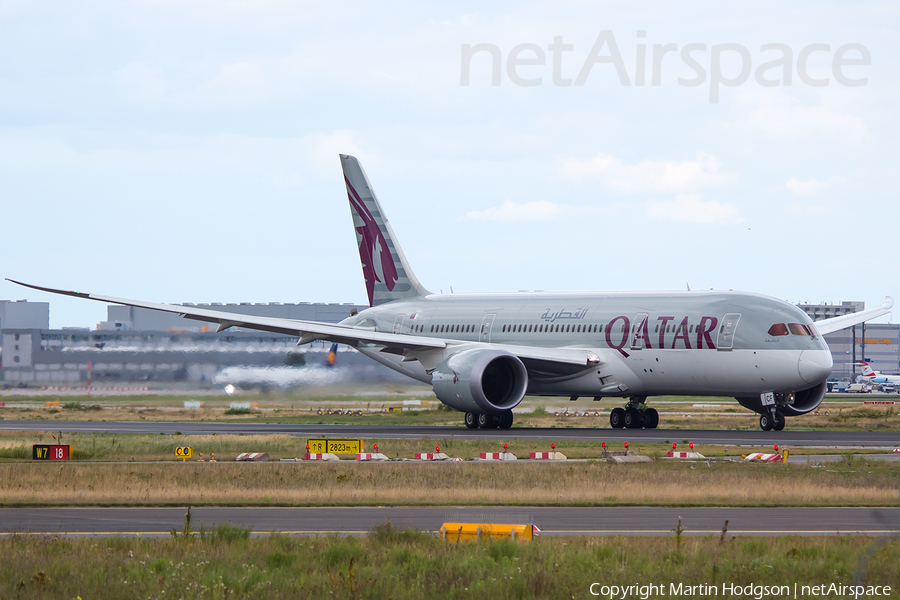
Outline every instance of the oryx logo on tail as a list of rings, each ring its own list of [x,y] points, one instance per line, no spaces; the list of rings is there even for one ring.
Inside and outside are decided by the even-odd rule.
[[[374,218],[357,192],[345,175],[345,180],[348,192],[348,197],[355,216],[362,220],[362,225],[356,227],[359,247],[359,252],[364,274],[369,303],[373,304],[375,283],[383,283],[389,291],[393,290],[398,278],[398,273],[385,238]]]
[[[421,286],[409,266],[393,232],[391,226],[359,161],[353,156],[341,154],[341,161],[364,278],[370,306],[375,306],[401,299],[429,295],[428,290]]]

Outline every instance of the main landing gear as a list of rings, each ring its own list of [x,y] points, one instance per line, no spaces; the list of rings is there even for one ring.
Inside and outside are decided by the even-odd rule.
[[[781,411],[775,410],[773,412],[761,414],[759,419],[760,427],[763,431],[768,431],[772,430],[779,431],[783,430],[785,425],[785,416]]]
[[[610,414],[610,424],[612,428],[622,428],[637,429],[642,428],[653,429],[657,428],[659,421],[659,416],[656,409],[647,407],[644,403],[647,397],[632,397],[624,408],[620,407],[614,408]]]
[[[464,419],[466,427],[470,429],[490,429],[494,428],[507,429],[511,428],[514,420],[512,410],[508,410],[498,413],[482,413],[466,412]]]

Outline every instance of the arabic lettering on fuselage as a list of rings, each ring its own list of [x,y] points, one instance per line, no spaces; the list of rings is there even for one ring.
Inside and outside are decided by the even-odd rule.
[[[588,308],[579,308],[574,313],[563,309],[553,312],[552,313],[549,307],[540,318],[547,322],[553,322],[557,320],[567,319],[568,320],[575,320],[584,319],[588,311]]]

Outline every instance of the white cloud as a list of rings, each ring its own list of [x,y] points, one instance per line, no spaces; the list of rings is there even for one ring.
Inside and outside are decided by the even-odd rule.
[[[845,181],[842,177],[833,176],[824,181],[819,181],[814,177],[806,181],[801,181],[795,178],[789,179],[785,185],[790,191],[797,195],[813,195],[818,194],[827,189]]]
[[[700,224],[716,224],[735,223],[742,220],[736,207],[732,205],[713,200],[705,201],[697,194],[679,194],[674,200],[655,203],[650,204],[647,208],[647,213],[649,217],[656,220]]]
[[[570,178],[598,178],[611,188],[626,192],[670,192],[674,193],[691,191],[700,188],[725,183],[734,177],[719,172],[720,162],[713,156],[701,153],[696,159],[678,162],[649,160],[634,164],[626,164],[621,160],[610,155],[600,154],[593,158],[585,160],[572,159],[565,162],[562,168],[563,175]]]
[[[773,138],[793,143],[797,140],[805,140],[808,145],[812,141],[817,144],[819,140],[828,140],[828,147],[832,147],[838,139],[841,143],[858,144],[872,137],[861,117],[850,114],[852,108],[841,105],[839,101],[832,101],[821,105],[803,106],[800,99],[784,95],[765,97],[761,99],[759,107],[741,119],[744,125],[757,134],[761,132]]]
[[[461,220],[486,221],[496,221],[506,223],[528,221],[542,221],[556,218],[568,210],[567,205],[557,204],[541,200],[520,204],[506,199],[501,206],[489,208],[483,211],[469,211]]]

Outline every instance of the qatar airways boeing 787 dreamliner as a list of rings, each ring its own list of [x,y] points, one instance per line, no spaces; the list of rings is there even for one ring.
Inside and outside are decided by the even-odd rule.
[[[217,323],[219,332],[233,326],[298,335],[300,344],[322,339],[348,345],[392,369],[431,385],[438,400],[463,413],[467,428],[509,428],[513,422],[513,411],[526,395],[578,397],[621,397],[626,403],[610,412],[611,427],[656,428],[658,411],[647,406],[647,398],[660,395],[730,396],[759,415],[762,430],[782,430],[787,417],[809,413],[823,401],[833,359],[822,335],[886,314],[894,304],[890,297],[876,309],[813,323],[799,307],[756,293],[703,291],[636,293],[585,293],[431,294],[416,278],[357,158],[341,154],[341,160],[370,307],[336,324],[252,316],[186,306],[154,303],[22,284],[34,289],[107,302],[180,314],[186,318]]]

